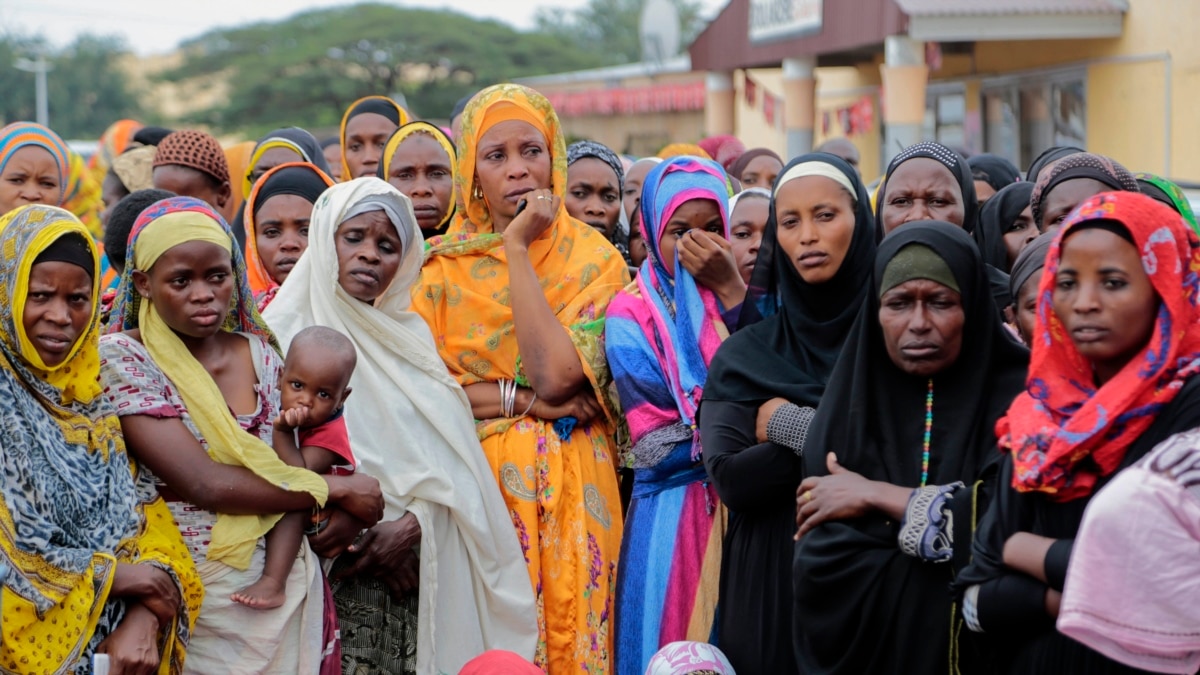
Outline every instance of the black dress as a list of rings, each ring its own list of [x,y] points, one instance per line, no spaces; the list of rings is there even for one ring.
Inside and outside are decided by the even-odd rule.
[[[773,442],[757,443],[755,429],[759,406],[775,397],[807,409],[798,413],[810,418],[823,392],[845,338],[863,302],[874,259],[874,226],[867,193],[856,172],[838,157],[814,152],[791,161],[780,174],[788,178],[791,168],[814,161],[840,171],[854,191],[854,233],[840,268],[830,280],[818,285],[806,284],[777,243],[774,199],[751,285],[752,291],[742,310],[744,319],[763,306],[778,306],[778,313],[737,332],[723,344],[712,361],[699,420],[705,466],[729,515],[721,568],[717,641],[738,673],[788,675],[798,672],[791,643],[792,619],[791,575],[796,489],[802,478],[802,460],[797,449]]]
[[[970,565],[960,574],[954,585],[960,594],[973,585],[979,585],[977,604],[978,620],[985,632],[981,636],[996,665],[996,672],[1017,674],[1102,675],[1146,672],[1120,664],[1055,631],[1054,620],[1045,611],[1044,598],[1048,586],[1033,578],[1007,569],[1002,562],[1003,545],[1013,533],[1026,532],[1059,540],[1047,558],[1047,574],[1052,588],[1061,591],[1072,543],[1091,497],[1065,502],[1053,502],[1043,493],[1022,493],[1008,488],[1000,491],[981,521]],[[1200,426],[1200,377],[1192,377],[1139,438],[1131,444],[1119,468],[1130,466],[1171,435]],[[1012,486],[1013,463],[1010,455],[1005,455],[999,479],[1002,486]],[[1092,494],[1097,492],[1111,479],[1111,475],[1098,482]]]
[[[886,266],[906,245],[921,244],[933,250],[949,267],[960,290],[965,317],[960,355],[953,365],[934,375],[933,418],[927,486],[920,491],[928,380],[902,372],[888,356],[879,322],[879,292],[873,292],[854,326],[824,394],[805,448],[806,475],[826,476],[826,453],[835,452],[842,467],[870,479],[915,489],[904,521],[920,522],[913,506],[932,490],[945,495],[949,517],[942,519],[940,557],[901,551],[902,523],[882,513],[818,525],[796,544],[794,564],[794,639],[800,670],[807,675],[822,673],[843,675],[975,672],[975,651],[970,639],[950,639],[958,622],[949,586],[969,549],[975,513],[983,511],[1000,457],[996,449],[995,424],[1024,385],[1029,353],[1007,335],[991,297],[985,267],[975,244],[965,231],[945,222],[910,223],[890,234],[879,246],[871,289],[879,289]]]

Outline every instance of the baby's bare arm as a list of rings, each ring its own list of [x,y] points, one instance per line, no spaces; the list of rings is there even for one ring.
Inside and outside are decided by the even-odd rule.
[[[303,459],[303,466],[309,470],[319,474],[328,474],[334,465],[345,463],[345,460],[337,454],[325,448],[316,446],[304,446],[298,450]]]
[[[306,463],[305,458],[296,444],[294,432],[290,429],[282,429],[276,424],[273,433],[273,447],[281,459],[286,463],[292,466],[301,467],[306,467]],[[320,474],[321,472],[313,470]]]

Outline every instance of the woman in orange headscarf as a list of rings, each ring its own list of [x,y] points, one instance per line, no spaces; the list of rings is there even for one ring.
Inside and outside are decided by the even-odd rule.
[[[99,184],[103,183],[104,179],[116,158],[132,145],[134,136],[143,126],[140,122],[130,119],[123,119],[113,123],[104,131],[99,140],[97,151],[87,160],[87,167],[93,178]]]
[[[458,218],[448,234],[432,239],[420,282],[413,290],[413,309],[429,322],[443,360],[469,396],[481,443],[502,492],[525,556],[538,604],[539,643],[535,661],[551,674],[611,672],[613,594],[622,527],[613,442],[619,413],[611,398],[611,380],[602,343],[604,313],[615,294],[629,282],[622,255],[595,229],[570,217],[562,204],[567,177],[565,143],[556,115],[545,97],[520,85],[504,84],[481,91],[464,112],[455,184]]]

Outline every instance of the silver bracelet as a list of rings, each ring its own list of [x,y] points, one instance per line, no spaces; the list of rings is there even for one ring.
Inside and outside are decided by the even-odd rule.
[[[514,416],[515,399],[517,387],[515,381],[500,379],[498,383],[500,390],[501,417],[510,418]]]
[[[520,417],[524,417],[528,415],[537,400],[537,394],[531,388],[532,397],[530,402],[524,412],[521,413]]]

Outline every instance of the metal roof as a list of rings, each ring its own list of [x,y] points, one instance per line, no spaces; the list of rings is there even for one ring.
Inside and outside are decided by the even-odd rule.
[[[1127,0],[895,0],[902,10],[911,17],[958,16],[983,16],[1077,14],[1120,14],[1126,12],[1129,8]]]
[[[787,57],[818,56],[827,57],[864,51],[881,51],[886,36],[906,33],[907,19],[894,0],[824,0],[822,26],[818,32],[762,42],[751,41],[748,32],[751,0],[732,0],[688,48],[694,70],[726,71],[738,68],[778,66]]]

